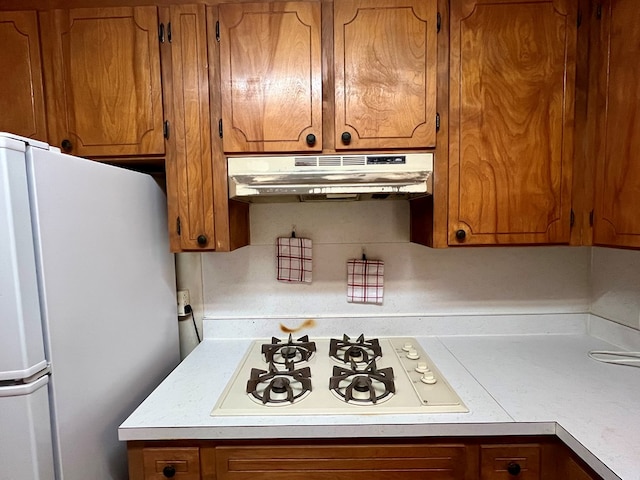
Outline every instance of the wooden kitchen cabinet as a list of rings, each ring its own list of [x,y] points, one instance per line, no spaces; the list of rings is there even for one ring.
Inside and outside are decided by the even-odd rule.
[[[538,480],[542,478],[541,473],[541,444],[516,444],[508,445],[498,444],[496,445],[480,445],[480,452],[481,457],[480,466],[480,476],[481,480],[505,480],[517,478],[520,480]]]
[[[225,152],[322,151],[322,91],[320,2],[305,2],[221,4],[219,12],[220,70],[221,83],[223,144]]]
[[[436,134],[436,104],[437,0],[418,1],[412,0],[343,0],[334,4],[335,96],[335,149],[360,149],[431,148],[435,146]]]
[[[524,3],[513,0],[452,0],[450,16],[450,63],[448,213],[447,241],[449,245],[508,244],[549,244],[569,242],[571,215],[577,15],[576,3],[568,0],[534,0]]]
[[[467,473],[466,450],[464,444],[422,445],[356,445],[316,446],[312,447],[298,446],[250,447],[216,447],[217,475],[218,480],[289,480],[293,478],[304,478],[310,480],[421,480],[425,478],[440,480],[474,478]]]
[[[40,38],[36,11],[0,12],[0,64],[4,65],[3,73],[0,79],[0,130],[43,141],[47,141],[47,137],[40,46]]]
[[[437,0],[346,0],[324,4],[318,2],[275,2],[226,4],[220,5],[220,60],[223,146],[225,152],[313,152],[351,149],[363,150],[431,148],[435,146],[436,126],[436,70]]]
[[[598,73],[597,86],[595,150],[593,156],[596,160],[595,200],[593,222],[593,244],[640,248],[640,209],[638,201],[640,197],[640,98],[640,73],[637,67],[637,59],[640,55],[640,13],[637,2],[630,0],[608,0],[601,3],[596,14],[599,18],[597,43],[592,60]]]
[[[64,151],[87,157],[151,156],[164,154],[163,117],[157,10],[154,6],[139,7],[85,8],[40,12],[40,23],[42,34],[49,135],[49,143],[62,147]]]

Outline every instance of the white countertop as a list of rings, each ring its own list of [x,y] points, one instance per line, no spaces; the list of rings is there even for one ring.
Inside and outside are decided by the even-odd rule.
[[[204,340],[166,379],[119,428],[119,440],[217,439],[454,436],[478,436],[556,434],[601,475],[606,479],[640,480],[640,368],[603,364],[587,357],[589,350],[621,350],[611,344],[638,351],[640,333],[587,315],[572,315],[563,317],[478,319],[432,319],[394,320],[368,324],[377,336],[390,336],[389,325],[395,322],[398,332],[395,336],[406,336],[410,330],[469,409],[469,414],[337,415],[222,417],[209,416],[212,409],[250,344],[251,338],[220,338],[244,335],[250,331],[253,337],[266,338],[265,331],[273,328],[273,321],[236,323],[233,334],[226,330],[231,321],[210,324]],[[323,325],[313,333],[324,337]],[[610,344],[593,335],[609,339]],[[459,334],[466,329],[471,335]]]

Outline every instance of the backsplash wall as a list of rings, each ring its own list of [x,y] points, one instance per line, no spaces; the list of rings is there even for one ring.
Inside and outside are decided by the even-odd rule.
[[[588,312],[590,304],[590,247],[514,247],[490,248],[474,247],[435,249],[409,243],[409,210],[407,201],[371,201],[367,202],[273,204],[255,204],[251,206],[251,245],[230,253],[201,253],[204,316],[217,318],[250,317],[395,316],[405,315],[559,313]],[[313,239],[313,281],[310,285],[281,283],[276,280],[275,238],[279,236],[288,236],[295,224],[297,236]],[[382,259],[385,263],[384,304],[379,306],[348,303],[346,299],[346,263],[349,258],[360,258],[363,249],[369,259]]]

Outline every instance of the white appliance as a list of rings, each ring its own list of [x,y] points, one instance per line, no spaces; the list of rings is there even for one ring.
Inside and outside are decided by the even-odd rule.
[[[0,480],[102,480],[127,478],[126,445],[117,440],[117,427],[125,418],[179,362],[178,329],[173,255],[169,251],[166,224],[166,198],[151,176],[66,155],[44,143],[0,132]]]
[[[388,196],[426,194],[432,194],[433,152],[424,153],[402,153],[367,155],[361,155],[272,156],[231,157],[227,158],[229,191],[229,197],[254,201],[274,198],[278,199],[288,196],[296,196],[303,201],[319,196],[327,198],[342,198],[357,197],[364,194],[381,198]]]
[[[311,341],[307,336],[297,339],[282,340],[278,339],[254,341],[212,412],[212,416],[351,414],[379,414],[468,412],[469,411],[415,338],[366,338],[362,335],[356,339],[345,335],[341,338],[321,338]]]

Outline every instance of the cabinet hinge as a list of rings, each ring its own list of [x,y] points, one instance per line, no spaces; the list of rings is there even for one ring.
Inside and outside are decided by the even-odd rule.
[[[164,43],[165,39],[165,28],[163,23],[160,23],[159,26],[158,38],[160,43]]]
[[[437,33],[439,33],[441,29],[441,20],[442,20],[440,12],[437,12]]]
[[[172,35],[171,22],[168,22],[167,25],[167,40],[170,44],[172,41]]]
[[[436,113],[436,117],[435,121],[436,127],[436,131],[437,133],[440,129],[440,117],[439,113]]]
[[[594,220],[594,212],[592,209],[589,214],[589,222],[590,226],[593,226]]]
[[[220,119],[218,125],[218,129],[219,137],[222,138],[223,138],[223,126],[222,119]]]
[[[176,222],[176,231],[178,236],[182,235],[181,234],[181,224],[180,217],[177,217]]]
[[[216,21],[215,31],[216,37],[216,39],[219,43],[220,39],[220,28],[219,21]]]
[[[168,120],[165,120],[163,124],[163,135],[165,139],[169,139],[170,131],[170,125]]]
[[[601,19],[602,17],[602,4],[598,4],[596,8],[596,17],[597,19]]]
[[[570,213],[570,227],[573,227],[575,223],[575,214],[573,210],[571,210]]]
[[[580,10],[578,10],[577,17],[577,27],[579,28],[581,26],[582,20],[582,11]]]

